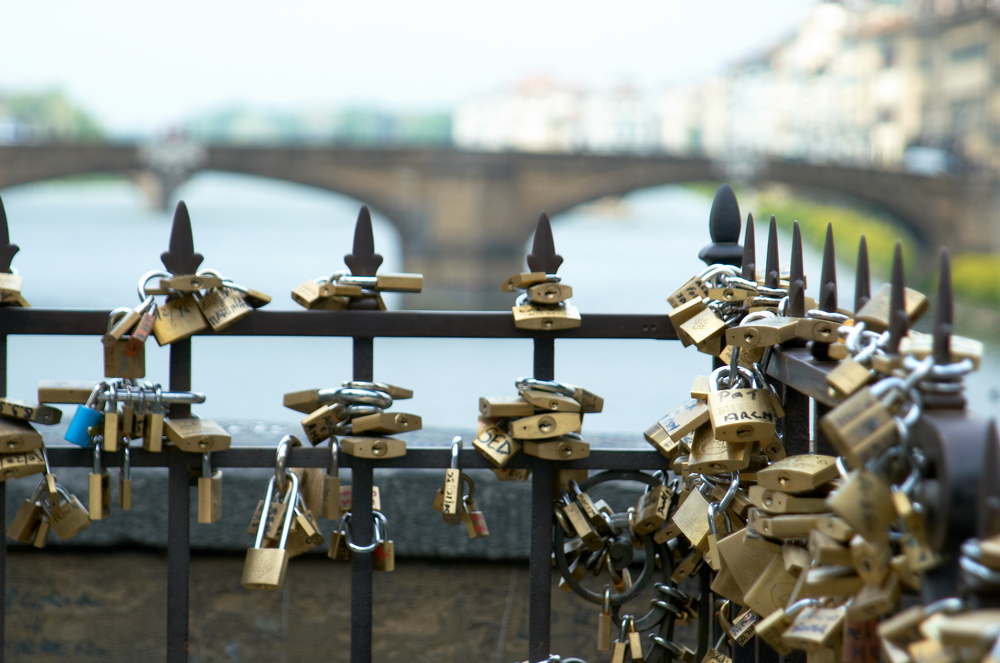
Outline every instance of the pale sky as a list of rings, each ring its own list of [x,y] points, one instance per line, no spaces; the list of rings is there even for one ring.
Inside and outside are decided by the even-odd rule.
[[[659,0],[590,1],[506,0],[500,4],[449,0],[362,2],[191,0],[152,2],[129,0],[0,0],[0,91],[60,87],[110,130],[121,133],[158,131],[191,116],[243,104],[272,109],[334,108],[357,103],[395,109],[446,109],[466,97],[505,86],[528,75],[543,74],[587,87],[599,87],[625,81],[651,92],[673,81],[696,79],[759,50],[792,31],[814,0]]]

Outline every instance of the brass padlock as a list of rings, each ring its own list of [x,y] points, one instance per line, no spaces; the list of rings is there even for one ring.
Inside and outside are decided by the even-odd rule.
[[[93,381],[41,380],[38,386],[38,399],[40,403],[59,403],[82,404],[86,403],[97,383]]]
[[[705,474],[720,474],[737,471],[747,468],[750,462],[752,442],[730,442],[716,439],[710,424],[704,424],[694,431],[689,460],[687,464],[690,471]]]
[[[717,544],[718,550],[723,564],[731,573],[735,582],[738,586],[741,594],[745,594],[767,567],[781,553],[781,547],[770,543],[765,547],[748,546],[745,542],[747,534],[746,527],[720,538]]]
[[[691,301],[700,301],[704,298],[709,296],[709,290],[700,276],[694,276],[686,282],[669,296],[667,298],[667,302],[674,307],[679,307]]]
[[[392,434],[411,431],[420,430],[422,426],[422,421],[420,416],[413,414],[399,412],[397,413],[382,412],[355,418],[351,420],[352,433],[358,435],[363,433],[376,434]]]
[[[714,436],[717,440],[733,442],[752,442],[775,437],[776,414],[771,403],[768,389],[758,387],[755,376],[752,371],[739,370],[740,377],[729,376],[729,367],[721,367],[713,372],[710,381],[710,390],[707,403]],[[730,388],[720,389],[720,381],[728,377]],[[750,383],[751,388],[734,388],[734,380],[741,384]]]
[[[336,437],[331,437],[330,444],[331,458],[327,473],[324,475],[322,517],[331,520],[339,519],[341,515],[339,500],[340,489],[339,468],[339,442]]]
[[[197,518],[199,523],[206,524],[213,523],[221,519],[222,511],[222,470],[217,470],[213,473],[211,466],[211,452],[202,454],[202,474],[197,480],[198,514]]]
[[[526,289],[527,300],[532,303],[541,304],[558,304],[572,297],[574,292],[571,286],[555,282],[548,282],[531,286]]]
[[[123,511],[127,511],[131,510],[131,491],[132,487],[131,472],[131,460],[129,447],[126,445],[123,449],[123,462],[119,472],[119,504]]]
[[[463,474],[459,468],[459,456],[462,446],[462,438],[457,436],[452,440],[450,468],[446,469],[444,483],[441,492],[442,497],[440,509],[444,522],[454,525],[462,521],[462,490],[461,486]]]
[[[21,290],[23,285],[23,276],[11,273],[0,273],[0,305],[7,305],[22,306]]]
[[[694,299],[688,301],[668,312],[668,318],[671,322],[677,336],[682,343],[685,348],[695,343],[682,326],[690,319],[708,309],[701,299]]]
[[[835,457],[813,454],[801,454],[784,458],[757,472],[757,482],[760,487],[791,493],[810,492],[838,476],[838,471]]]
[[[394,542],[389,538],[387,518],[381,512],[376,512],[374,526],[375,538],[376,546],[372,553],[372,566],[373,570],[390,572],[394,571],[395,565]]]
[[[603,609],[598,618],[598,626],[597,649],[600,651],[611,651],[612,625],[610,591],[610,586],[605,584]],[[587,569],[584,568],[584,574]]]
[[[319,399],[319,395],[320,389],[310,389],[301,391],[286,393],[283,397],[283,405],[288,408],[307,414],[311,414],[324,405]]]
[[[873,372],[850,356],[839,362],[835,368],[828,373],[825,378],[827,383],[833,391],[833,394],[843,397],[849,397],[870,382],[873,376]]]
[[[890,283],[885,283],[855,315],[855,324],[862,321],[869,330],[880,333],[888,329],[889,323],[891,292],[892,287]],[[929,307],[929,300],[921,292],[908,288],[904,288],[904,307],[911,327],[926,311]]]
[[[480,413],[486,417],[517,417],[530,416],[534,414],[534,406],[523,398],[519,396],[514,398],[500,397],[481,397],[479,400]]]
[[[145,377],[145,361],[144,348],[141,348],[135,356],[130,355],[125,351],[128,344],[128,337],[123,337],[119,340],[114,340],[103,343],[104,361],[104,377],[137,379]],[[114,309],[109,316],[108,327],[110,331],[117,320],[130,313],[129,308]]]
[[[680,324],[678,337],[682,331],[695,346],[701,346],[713,341],[719,341],[719,348],[721,352],[721,342],[727,328],[724,320],[711,308],[705,308]]]
[[[254,310],[248,304],[240,292],[234,289],[226,287],[216,287],[208,290],[204,296],[195,295],[195,300],[199,309],[210,327],[216,332],[222,331],[250,314]]]
[[[633,530],[638,534],[648,534],[657,530],[665,521],[667,517],[672,493],[667,486],[661,484],[649,487],[640,498],[637,507]]]
[[[292,517],[293,521],[290,529],[288,541],[286,547],[289,559],[296,557],[315,548],[324,543],[325,539],[319,531],[319,527],[315,520],[311,511],[306,508],[300,494],[298,503],[293,510]]]
[[[680,504],[673,515],[672,520],[690,542],[692,546],[700,550],[708,550],[707,539],[709,528],[707,518],[709,503],[699,490],[691,490]]]
[[[462,496],[463,505],[462,512],[462,520],[466,526],[468,535],[472,539],[488,537],[490,533],[484,515],[471,495]]]
[[[535,408],[556,412],[581,412],[581,405],[575,400],[566,396],[549,392],[531,389],[524,389],[519,391],[521,397]]]
[[[317,409],[301,420],[301,424],[309,442],[315,446],[334,435],[345,409],[343,404],[337,403],[330,405],[320,405]]]
[[[293,518],[286,515],[277,548],[264,548],[265,525],[267,521],[266,511],[271,501],[277,477],[272,477],[269,482],[267,491],[264,499],[265,513],[258,526],[254,546],[247,550],[241,582],[242,586],[249,589],[277,590],[282,587],[289,557],[286,547]],[[298,492],[298,477],[289,471],[286,475],[291,484],[285,497],[284,503],[286,514],[290,513],[297,500]]]
[[[154,398],[149,410],[144,416],[145,422],[143,434],[143,448],[147,451],[154,453],[162,452],[164,428],[164,410],[161,396],[162,390],[160,386],[156,385],[154,393]]]
[[[837,608],[815,608],[801,612],[796,617],[793,623],[782,635],[782,640],[791,647],[808,651],[816,651],[820,649],[833,647],[839,642],[846,614],[846,607],[841,606]]]
[[[157,306],[157,318],[153,325],[152,332],[160,346],[167,345],[190,337],[195,334],[208,329],[208,324],[201,312],[193,296],[189,294],[178,298],[168,299],[163,305]]]
[[[877,543],[887,539],[889,526],[896,518],[891,491],[881,478],[866,468],[862,467],[852,471],[839,489],[830,495],[827,500],[831,510],[853,528],[857,534],[867,541]]]
[[[511,421],[509,430],[512,437],[521,440],[531,440],[551,438],[561,436],[579,429],[582,422],[581,415],[576,413],[561,413],[546,413],[518,419]]]
[[[21,453],[0,454],[0,481],[6,481],[46,471],[46,464],[41,450],[37,449]]]
[[[873,387],[863,387],[834,408],[820,419],[820,427],[831,443],[852,467],[857,467],[885,451],[898,441],[898,430],[892,414],[881,398],[887,387],[877,385]]]
[[[42,404],[30,404],[12,399],[0,398],[0,415],[5,418],[50,425],[58,424],[61,420],[61,410]]]
[[[163,427],[167,438],[183,451],[194,453],[203,453],[213,451],[221,451],[230,448],[231,442],[231,436],[223,428],[213,421],[191,417],[178,419],[165,419]]]
[[[749,324],[745,324],[726,330],[725,335],[725,340],[728,345],[740,347],[754,348],[771,346],[781,344],[796,338],[798,330],[799,318],[777,316],[753,321]]]
[[[816,513],[825,513],[829,511],[824,497],[802,497],[793,495],[780,491],[770,489],[759,485],[750,486],[748,495],[751,502],[761,510],[773,514],[784,514],[795,513],[799,514]]]
[[[515,274],[504,281],[501,285],[501,292],[511,292],[518,289],[525,289],[538,284],[544,283],[547,279],[547,274],[544,272],[531,272],[525,273]]]
[[[101,467],[101,441],[99,436],[95,436],[93,451],[93,466],[92,471],[89,475],[89,512],[92,520],[100,520],[110,516],[111,499],[110,484],[110,475],[107,469]]]
[[[554,331],[579,327],[582,323],[579,310],[574,306],[564,302],[553,306],[543,306],[535,304],[526,304],[513,307],[514,325],[520,329]]]
[[[43,445],[43,437],[26,421],[0,415],[0,449],[3,453],[20,452],[41,449]]]
[[[502,429],[496,426],[489,426],[473,440],[473,446],[492,463],[498,468],[503,468],[509,460],[518,454],[522,448],[521,444],[512,438]]]
[[[764,618],[786,605],[798,578],[786,569],[781,555],[776,555],[745,594],[745,604]]]
[[[382,459],[401,457],[406,455],[406,441],[388,437],[345,437],[340,440],[341,449],[346,453],[359,458]]]
[[[523,441],[523,452],[528,455],[548,460],[574,460],[588,457],[590,453],[590,445],[574,434],[570,433],[553,439],[546,439],[542,441],[527,440]]]
[[[68,540],[90,525],[92,521],[86,509],[75,495],[70,494],[65,488],[57,484],[58,496],[66,500],[59,499],[57,505],[50,505],[48,501],[43,499],[41,503],[46,513],[51,527],[62,540]]]
[[[693,398],[686,401],[662,418],[658,422],[673,442],[678,442],[686,435],[709,421],[709,408],[706,402]]]
[[[33,540],[44,513],[41,505],[42,493],[46,487],[46,483],[43,478],[38,484],[29,498],[24,500],[11,522],[6,535],[19,542],[28,543]]]

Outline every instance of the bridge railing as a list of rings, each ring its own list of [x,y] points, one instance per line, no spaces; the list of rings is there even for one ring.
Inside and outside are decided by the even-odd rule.
[[[428,338],[533,339],[533,376],[545,380],[555,379],[555,342],[577,339],[644,339],[652,342],[677,340],[667,315],[583,314],[580,327],[556,332],[528,331],[515,328],[510,312],[356,311],[256,312],[220,334],[232,336],[321,337],[349,337],[353,339],[353,379],[372,380],[376,339],[388,337]],[[528,660],[534,662],[546,660],[550,653],[550,625],[554,480],[557,470],[669,470],[669,461],[655,451],[594,449],[588,458],[568,461],[549,461],[521,454],[510,461],[508,467],[530,469],[532,486],[529,607],[530,613]],[[168,500],[166,645],[167,661],[177,663],[188,661],[189,582],[190,578],[190,498],[193,470],[200,470],[201,456],[169,447],[159,454],[137,449],[131,452],[132,468],[168,467]],[[768,372],[779,383],[787,413],[782,426],[788,454],[807,453],[820,447],[810,423],[810,410],[831,404],[820,377],[823,370],[800,350],[777,351]],[[0,394],[6,394],[8,337],[16,335],[72,335],[99,336],[105,333],[109,311],[1,308],[0,313],[0,370],[4,379]],[[353,553],[351,564],[351,663],[371,662],[373,605],[371,556],[366,553]],[[370,494],[375,468],[449,468],[451,448],[411,448],[404,457],[374,461],[341,454],[340,467],[351,468],[354,495]],[[212,454],[212,463],[219,468],[273,468],[274,448],[234,448]],[[198,336],[170,345],[169,390],[191,390],[192,345],[201,341]],[[53,467],[91,467],[91,451],[68,446],[48,448],[48,457]],[[371,503],[367,500],[354,500],[353,537],[357,542],[373,539]],[[328,467],[330,458],[328,449],[292,448],[289,454],[289,467]],[[778,661],[777,655],[762,643],[753,642],[733,653],[736,661]],[[472,448],[460,454],[460,467],[489,469],[492,465]],[[0,482],[0,527],[6,531],[6,484]],[[105,454],[101,460],[105,467],[120,466],[121,454]],[[171,405],[170,417],[190,416],[189,405]],[[6,567],[6,543],[0,547],[0,568]],[[4,592],[3,577],[0,573],[0,592]]]

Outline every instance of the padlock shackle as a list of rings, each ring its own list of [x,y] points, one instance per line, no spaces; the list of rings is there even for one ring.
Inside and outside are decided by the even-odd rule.
[[[206,478],[211,478],[212,474],[211,465],[211,452],[206,452],[201,454],[201,462],[202,476]],[[126,452],[127,454],[127,447]]]
[[[383,391],[370,389],[362,389],[347,387],[340,387],[317,390],[316,401],[323,405],[334,402],[340,402],[346,405],[372,405],[385,409],[391,407],[393,400],[389,394]]]
[[[330,436],[330,448],[331,456],[330,465],[328,469],[328,474],[331,476],[339,476],[339,441],[336,436]]]
[[[139,301],[143,302],[148,298],[152,298],[152,295],[147,295],[145,290],[148,282],[154,278],[170,278],[174,275],[170,273],[162,270],[152,270],[141,276],[137,285],[137,292]]]
[[[452,439],[451,450],[450,469],[459,469],[459,455],[463,445],[463,440],[461,436],[456,436]]]
[[[93,451],[93,474],[101,474],[101,449],[104,439],[103,435],[98,434],[94,436]]]

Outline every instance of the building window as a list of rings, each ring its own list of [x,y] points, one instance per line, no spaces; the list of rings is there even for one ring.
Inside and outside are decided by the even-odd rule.
[[[954,62],[968,61],[985,57],[987,53],[987,48],[985,44],[980,43],[966,46],[953,50],[951,54],[951,60]]]

